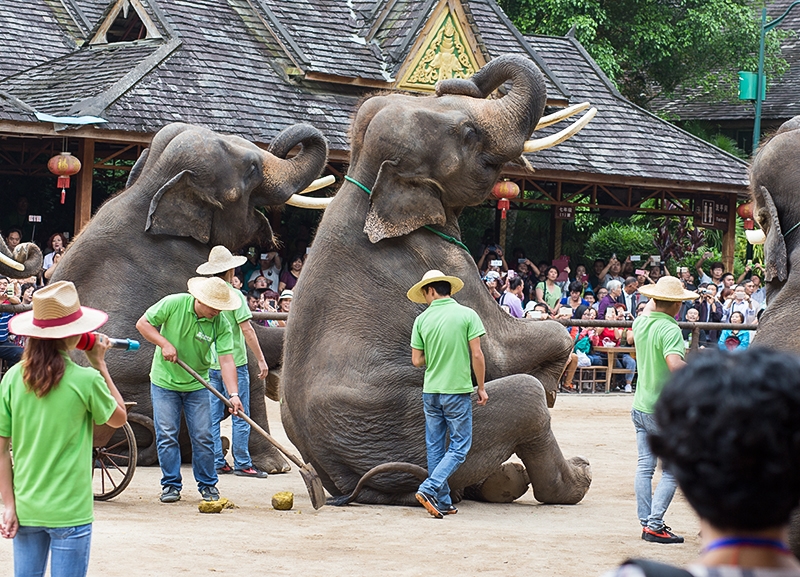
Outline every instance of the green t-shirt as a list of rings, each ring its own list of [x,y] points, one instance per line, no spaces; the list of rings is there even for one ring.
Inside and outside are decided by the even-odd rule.
[[[242,331],[239,325],[243,322],[247,321],[252,318],[252,313],[247,305],[247,301],[244,295],[241,291],[234,289],[229,283],[229,287],[241,298],[241,305],[237,310],[231,311],[221,311],[220,316],[225,316],[231,326],[233,337],[233,354],[235,365],[239,367],[247,365],[247,359],[246,342]],[[211,368],[216,370],[220,369],[218,357],[214,346],[212,349],[213,359]]]
[[[561,300],[562,296],[561,288],[557,285],[554,289],[549,289],[547,286],[546,280],[537,284],[535,288],[543,290],[543,299],[548,306],[552,311]]]
[[[150,307],[145,313],[146,320],[156,327],[160,327],[160,333],[176,348],[178,357],[207,380],[212,360],[212,344],[216,343],[216,352],[221,355],[233,353],[233,343],[231,326],[227,319],[220,314],[212,319],[201,318],[196,315],[194,308],[195,298],[187,293],[178,293],[165,297]],[[164,360],[160,346],[156,347],[150,374],[151,382],[156,385],[165,389],[181,392],[190,392],[204,387],[178,365]]]
[[[433,300],[428,308],[415,319],[412,331],[411,348],[424,351],[426,362],[423,392],[452,394],[471,393],[473,389],[471,374],[471,361],[469,341],[485,334],[485,329],[477,313],[473,310],[459,304],[451,298]]]
[[[64,375],[58,385],[40,399],[23,384],[23,363],[18,363],[7,372],[0,383],[0,437],[10,437],[13,447],[13,480],[16,509],[20,525],[46,527],[68,527],[93,523],[92,457],[93,423],[105,424],[117,408],[117,402],[111,395],[103,376],[96,369],[78,366],[63,353],[66,363]]]
[[[683,358],[685,354],[685,346],[680,329],[675,319],[664,313],[654,311],[646,315],[640,315],[634,321],[633,326],[638,376],[637,387],[634,397],[633,408],[645,413],[651,414],[664,386],[669,379],[670,372],[665,359],[669,354],[676,354]]]

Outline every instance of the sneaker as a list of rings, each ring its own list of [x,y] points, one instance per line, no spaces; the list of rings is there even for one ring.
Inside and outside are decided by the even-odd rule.
[[[458,513],[458,509],[453,505],[452,504],[448,506],[441,506],[441,505],[438,507],[442,514],[445,515],[453,515]]]
[[[649,542],[669,544],[672,543],[684,543],[684,538],[673,533],[669,527],[665,526],[658,531],[650,529],[649,527],[643,527],[642,534],[642,539]]]
[[[241,469],[233,470],[233,474],[239,476],[249,477],[256,478],[268,478],[268,473],[260,470],[252,466],[245,469]]]
[[[632,387],[630,384],[626,384],[625,387],[624,392],[627,393],[632,393]]]
[[[417,500],[428,512],[432,516],[439,519],[443,518],[443,514],[438,508],[438,504],[435,498],[422,492],[417,492],[415,496]]]
[[[176,487],[170,486],[164,486],[161,494],[159,498],[162,503],[171,503],[179,501],[181,497],[180,492]]]
[[[218,475],[227,474],[233,473],[234,472],[232,467],[227,463],[224,463],[226,464],[222,467],[216,469]]]
[[[218,501],[220,497],[219,492],[217,488],[213,486],[207,486],[200,489],[200,493],[204,501]]]

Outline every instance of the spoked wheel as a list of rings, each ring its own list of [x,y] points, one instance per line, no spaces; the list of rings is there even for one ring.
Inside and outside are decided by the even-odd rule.
[[[94,499],[104,501],[116,497],[127,487],[133,476],[136,467],[137,455],[137,445],[131,426],[127,423],[116,430],[107,445],[93,448],[93,487]]]

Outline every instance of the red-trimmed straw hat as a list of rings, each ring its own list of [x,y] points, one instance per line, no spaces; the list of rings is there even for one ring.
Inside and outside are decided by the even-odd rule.
[[[9,323],[9,329],[13,334],[43,339],[60,339],[95,331],[109,319],[106,313],[96,309],[81,306],[76,288],[71,281],[57,281],[35,292],[32,301],[33,310],[13,316]]]

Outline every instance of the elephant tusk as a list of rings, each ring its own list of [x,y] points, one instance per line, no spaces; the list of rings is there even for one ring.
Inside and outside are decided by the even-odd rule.
[[[757,229],[753,230],[745,230],[745,234],[748,242],[753,245],[759,245],[764,244],[766,240],[766,236],[762,229]]]
[[[327,176],[317,179],[311,183],[308,187],[301,191],[296,194],[304,194],[318,190],[326,187],[331,185],[335,183],[335,177],[332,175],[327,175]]]
[[[297,207],[311,209],[326,209],[334,197],[322,198],[304,197],[294,194],[286,202],[286,204]]]
[[[523,151],[529,153],[543,150],[557,145],[565,141],[573,136],[582,129],[593,119],[597,112],[597,109],[593,107],[584,114],[584,116],[570,126],[548,137],[526,141],[524,145]]]
[[[19,271],[23,271],[25,267],[22,263],[20,263],[1,253],[0,254],[0,262],[13,269]]]
[[[539,130],[559,122],[574,115],[579,112],[587,109],[591,106],[589,102],[584,102],[569,107],[541,118],[535,129],[535,130]]]

